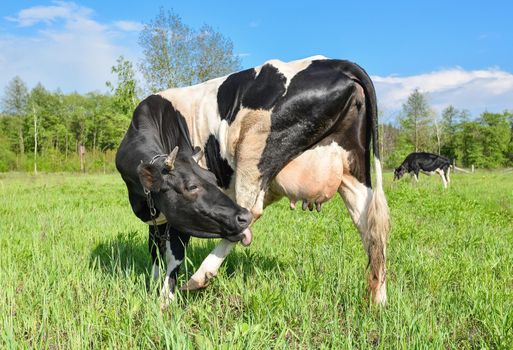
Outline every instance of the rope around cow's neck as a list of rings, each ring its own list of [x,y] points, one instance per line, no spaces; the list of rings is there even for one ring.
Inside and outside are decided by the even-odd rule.
[[[156,209],[154,205],[154,202],[151,195],[151,191],[143,187],[143,190],[146,196],[147,202],[147,204],[149,208],[150,214],[152,221],[155,235],[157,235],[159,231],[158,230],[158,226],[156,220]],[[149,164],[154,164],[154,163],[158,158],[162,157],[166,157],[169,155],[163,154],[157,154],[150,160]],[[169,239],[169,234],[170,230],[169,221],[166,225],[165,233],[164,235],[167,240]]]

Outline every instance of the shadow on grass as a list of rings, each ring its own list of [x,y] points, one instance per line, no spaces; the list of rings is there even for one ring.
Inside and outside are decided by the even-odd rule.
[[[131,231],[126,233],[120,233],[113,239],[98,244],[93,250],[90,257],[90,264],[91,268],[99,268],[102,272],[113,275],[120,275],[133,274],[138,275],[145,274],[147,285],[150,283],[149,278],[151,267],[151,262],[147,240],[143,239],[139,233],[135,231]],[[224,262],[227,274],[230,276],[241,270],[245,279],[255,274],[255,270],[266,271],[271,271],[278,270],[284,266],[276,257],[265,256],[248,248],[243,250],[235,248]],[[186,258],[188,262],[187,272],[189,276],[196,270],[219,241],[220,240],[211,240],[206,244],[197,245],[199,239],[193,238],[187,248]],[[185,262],[181,268],[181,276],[185,273]]]
[[[150,266],[150,259],[147,247],[147,243],[144,242],[136,231],[132,231],[125,233],[120,233],[113,239],[107,240],[98,244],[93,250],[90,257],[90,266],[93,268],[100,268],[102,272],[117,275],[121,273],[134,273],[137,275],[148,273]]]

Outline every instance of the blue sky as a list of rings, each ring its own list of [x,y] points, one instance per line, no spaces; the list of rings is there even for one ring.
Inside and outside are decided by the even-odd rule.
[[[513,1],[366,1],[364,5],[357,1],[257,1],[147,1],[143,2],[129,1],[1,1],[0,8],[0,90],[16,74],[32,86],[39,81],[51,89],[61,88],[64,92],[75,91],[106,90],[105,81],[111,79],[110,68],[121,53],[136,62],[141,58],[137,40],[141,24],[154,18],[160,6],[171,8],[193,27],[209,24],[233,40],[236,54],[240,55],[244,67],[252,67],[272,58],[278,58],[285,61],[318,54],[355,61],[366,69],[376,84],[379,102],[386,118],[395,113],[413,89],[418,88],[427,93],[431,104],[439,111],[448,104],[469,109],[474,115],[485,110],[496,111],[513,108],[513,28],[511,21]]]

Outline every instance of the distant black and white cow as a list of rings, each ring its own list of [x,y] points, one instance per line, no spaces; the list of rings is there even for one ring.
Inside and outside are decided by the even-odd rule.
[[[250,210],[254,221],[261,216],[265,207],[284,196],[290,199],[292,209],[299,200],[304,208],[321,210],[321,205],[337,193],[341,195],[360,234],[369,260],[370,271],[369,280],[372,301],[381,304],[386,302],[386,283],[385,279],[386,244],[389,227],[388,209],[382,185],[382,176],[377,143],[377,105],[374,87],[369,77],[361,67],[349,61],[328,59],[321,55],[287,63],[277,60],[268,61],[263,65],[189,87],[169,89],[158,93],[163,106],[173,106],[161,116],[163,121],[176,115],[183,117],[189,129],[193,146],[203,147],[206,155],[199,163],[215,174],[218,185],[241,206]],[[224,238],[209,255],[183,288],[189,290],[206,287],[209,279],[216,275],[221,264],[236,243]],[[371,152],[374,156],[375,186],[371,188]],[[165,217],[172,225],[175,218],[164,212]],[[181,237],[186,236],[187,230],[182,230]],[[145,155],[145,159],[151,158],[151,152]],[[373,144],[372,153],[370,147],[371,140]],[[153,153],[162,152],[156,148]],[[147,222],[147,214],[142,218]],[[156,129],[161,130],[157,122]]]
[[[428,175],[439,174],[443,182],[443,183],[445,189],[450,182],[450,176],[449,178],[451,164],[449,159],[443,156],[422,152],[417,153],[412,153],[407,156],[403,162],[394,172],[394,180],[399,179],[406,173],[410,173],[418,182],[419,171]]]

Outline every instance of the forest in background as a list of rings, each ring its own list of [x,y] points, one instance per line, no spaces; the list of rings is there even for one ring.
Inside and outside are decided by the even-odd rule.
[[[112,69],[116,82],[105,82],[109,92],[105,93],[97,91],[84,94],[49,91],[40,83],[29,90],[22,78],[17,76],[10,81],[1,97],[0,130],[0,171],[58,172],[62,171],[105,172],[115,171],[114,158],[116,150],[129,125],[133,110],[145,95],[168,88],[191,85],[241,69],[240,58],[234,54],[232,41],[208,25],[195,29],[185,24],[176,13],[161,9],[157,16],[143,27],[139,39],[144,58],[137,65],[120,56]],[[398,166],[406,155],[414,151],[425,151],[448,156],[458,167],[496,168],[513,166],[513,115],[511,111],[486,112],[476,117],[470,115],[468,111],[449,106],[439,113],[435,112],[429,104],[429,96],[417,89],[412,92],[395,119],[395,123],[379,124],[380,144],[384,167],[391,168]],[[136,71],[140,72],[144,82],[136,80]]]
[[[428,102],[428,96],[415,89],[409,96],[396,118],[397,124],[379,124],[381,154],[386,168],[398,167],[404,159],[411,152],[423,151],[443,155],[449,158],[457,167],[472,167],[490,169],[513,166],[513,115],[512,111],[494,112],[485,112],[477,117],[472,117],[468,111],[449,106],[442,110],[440,114],[433,110]]]

